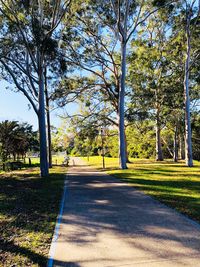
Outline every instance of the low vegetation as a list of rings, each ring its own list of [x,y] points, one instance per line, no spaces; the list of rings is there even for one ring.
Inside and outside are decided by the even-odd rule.
[[[66,168],[57,166],[50,170],[50,174],[48,178],[43,178],[39,177],[39,169],[35,168],[24,170],[6,173],[0,175],[0,266],[4,267],[11,266],[46,266],[47,258],[59,208],[59,205],[63,189],[63,184],[66,171]]]
[[[200,163],[195,160],[195,166],[191,168],[185,167],[184,162],[174,163],[170,160],[162,162],[156,162],[152,160],[131,159],[132,163],[128,164],[129,169],[125,170],[121,170],[117,169],[118,163],[118,158],[105,158],[108,173],[115,176],[132,185],[137,189],[141,190],[151,196],[195,220],[200,222],[200,173],[199,171]],[[102,157],[89,157],[89,164],[100,169],[102,168]]]

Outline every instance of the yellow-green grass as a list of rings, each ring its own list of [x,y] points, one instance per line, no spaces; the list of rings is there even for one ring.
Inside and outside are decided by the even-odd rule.
[[[101,156],[92,156],[90,157],[82,157],[82,159],[86,162],[87,162],[88,165],[93,166],[96,168],[97,168],[101,169],[103,165],[103,161]],[[105,167],[108,168],[113,168],[111,167],[116,168],[118,165],[119,160],[118,158],[114,158],[106,157],[104,158],[105,162]]]
[[[50,169],[50,176],[46,178],[39,178],[39,168],[34,168],[18,171],[6,173],[0,175],[0,266],[6,267],[9,266],[46,266],[48,253],[59,209],[59,205],[63,190],[63,186],[66,170],[66,168],[59,166]]]
[[[53,155],[52,157],[52,161],[53,165],[61,165],[63,163],[64,159],[64,155]],[[38,166],[40,162],[40,158],[38,157],[30,157],[31,161],[32,166],[33,165],[37,165],[38,163]],[[29,164],[29,158],[28,156],[25,160],[25,163],[28,164]]]
[[[155,162],[154,160],[140,159],[131,159],[132,163],[128,164],[128,170],[120,170],[118,167],[118,159],[106,158],[107,173],[115,176],[132,185],[136,188],[148,194],[171,207],[187,215],[191,218],[199,222],[200,222],[200,163],[196,161],[194,163],[194,167],[190,168],[185,166],[184,162],[175,163],[170,160],[162,162]],[[101,157],[90,157],[89,164],[97,168],[101,168]]]

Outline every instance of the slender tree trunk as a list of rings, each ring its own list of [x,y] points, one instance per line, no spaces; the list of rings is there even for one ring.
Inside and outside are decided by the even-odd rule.
[[[124,111],[125,99],[124,101],[125,95],[125,84],[126,66],[126,42],[122,41],[121,44],[121,78],[119,94],[119,149],[120,163],[120,167],[121,169],[125,169],[127,168],[126,161],[126,151],[125,146],[126,148],[125,141],[125,135],[124,116]]]
[[[177,133],[178,133],[177,128],[177,124],[174,129],[174,155],[173,156],[174,162],[177,162],[178,160],[178,145],[177,136],[178,138]]]
[[[190,105],[189,86],[189,77],[190,57],[190,51],[191,47],[190,40],[190,23],[191,15],[187,13],[186,37],[187,41],[187,47],[186,58],[185,67],[184,82],[184,86],[185,106],[185,156],[186,164],[188,167],[192,167],[193,166],[192,149],[192,134],[191,129],[190,110]]]
[[[163,161],[162,147],[161,142],[161,129],[160,122],[159,111],[157,108],[156,115],[156,161]]]
[[[104,170],[105,168],[105,155],[104,140],[104,133],[102,128],[101,130],[101,134],[102,148],[102,166]]]
[[[173,155],[173,151],[171,151],[170,146],[169,148],[168,144],[163,137],[161,138],[164,143],[165,144],[168,151],[171,157],[173,158],[174,154]]]
[[[184,144],[182,135],[180,132],[179,139],[179,158],[183,160],[185,159],[184,150],[183,146]]]
[[[44,88],[44,77],[43,68],[41,63],[39,63],[38,66],[40,66],[39,75],[39,110],[38,117],[39,125],[40,145],[40,165],[41,177],[45,177],[49,175],[48,161],[47,158],[47,149],[46,132],[45,113],[45,98],[44,93],[45,95]]]
[[[51,136],[51,132],[50,115],[50,111],[49,102],[48,91],[47,82],[46,71],[46,67],[45,69],[45,76],[44,74],[45,82],[45,91],[46,103],[46,107],[47,123],[47,128],[48,144],[48,154],[49,164],[49,168],[52,168],[52,151]]]
[[[47,126],[48,142],[48,152],[49,164],[49,168],[52,168],[52,151],[51,136],[51,130],[50,119],[49,104],[48,102],[47,111]]]
[[[130,163],[128,155],[127,142],[126,134],[126,130],[124,131],[125,141],[125,147],[126,159],[126,163]]]

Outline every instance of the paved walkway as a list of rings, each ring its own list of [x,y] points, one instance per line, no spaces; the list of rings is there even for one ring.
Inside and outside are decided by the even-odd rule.
[[[70,168],[67,177],[67,192],[65,198],[63,213],[57,240],[52,243],[51,253],[54,259],[52,266],[49,260],[49,266],[86,267],[159,267],[189,266],[196,267],[200,266],[200,226],[182,215],[156,201],[140,192],[112,177],[88,167],[82,165],[76,160],[76,166]]]

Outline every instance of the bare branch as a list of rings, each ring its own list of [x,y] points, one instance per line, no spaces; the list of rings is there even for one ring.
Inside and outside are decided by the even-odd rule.
[[[21,91],[27,98],[31,104],[33,108],[37,115],[39,115],[39,112],[33,100],[24,88],[21,86],[20,85],[17,80],[17,79],[12,71],[6,63],[1,59],[0,60],[0,61],[11,76],[15,84],[19,91]]]

